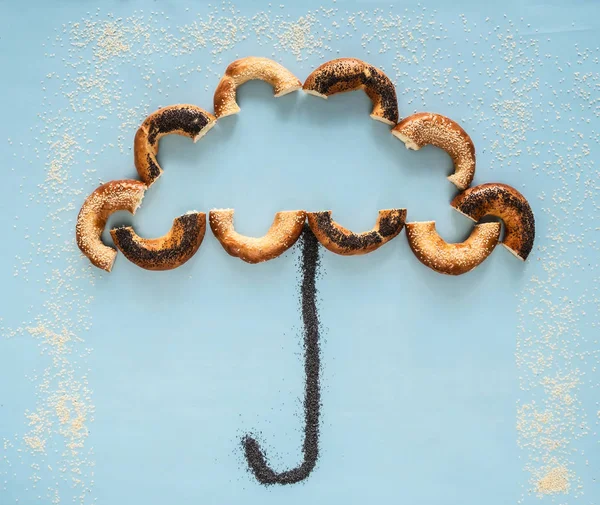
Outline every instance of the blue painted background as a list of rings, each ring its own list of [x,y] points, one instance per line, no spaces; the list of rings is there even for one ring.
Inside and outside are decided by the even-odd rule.
[[[143,271],[119,256],[111,275],[94,270],[95,283],[83,282],[83,293],[95,297],[89,308],[90,330],[80,333],[90,351],[85,365],[96,413],[85,445],[93,448],[94,469],[88,503],[111,504],[358,504],[373,503],[504,505],[521,500],[526,479],[516,442],[516,402],[521,396],[515,362],[518,293],[541,267],[536,249],[524,264],[499,247],[478,270],[457,278],[441,276],[421,265],[411,254],[404,235],[365,257],[345,258],[322,251],[322,276],[318,282],[321,318],[324,329],[321,458],[309,480],[296,486],[263,488],[247,472],[239,441],[247,431],[262,431],[270,460],[281,469],[296,465],[300,457],[302,370],[296,248],[266,264],[249,265],[227,255],[209,231],[197,255],[180,269],[161,273]],[[335,219],[354,231],[373,227],[379,208],[407,207],[409,220],[434,220],[447,241],[464,240],[472,225],[448,205],[456,190],[445,178],[451,166],[447,155],[431,147],[412,153],[390,134],[387,126],[369,119],[370,102],[363,93],[344,94],[326,101],[298,93],[274,100],[269,85],[252,81],[239,90],[240,115],[224,119],[198,144],[174,135],[161,141],[160,158],[165,174],[148,193],[136,217],[118,213],[109,223],[134,223],[141,236],[159,236],[169,229],[172,219],[190,209],[236,208],[236,229],[246,235],[263,235],[279,209],[333,210]],[[37,229],[48,208],[26,198],[45,178],[42,162],[32,164],[20,142],[35,143],[36,116],[45,110],[40,83],[68,47],[55,47],[56,59],[43,57],[42,43],[64,24],[96,10],[95,2],[54,2],[2,2],[0,17],[3,113],[0,129],[3,182],[0,186],[0,316],[6,328],[17,326],[40,311],[46,296],[39,288],[49,267],[32,268],[26,277],[13,275],[14,257],[30,250],[22,226]],[[428,10],[447,28],[448,39],[438,43],[467,59],[477,34],[516,20],[522,32],[544,31],[543,52],[568,59],[566,44],[598,45],[598,2],[452,2],[432,1],[417,5],[395,1],[396,12]],[[530,166],[541,160],[527,151],[510,165],[492,166],[493,128],[479,124],[471,106],[480,98],[488,116],[494,88],[507,87],[506,81],[475,77],[463,101],[428,93],[425,105],[408,101],[402,91],[410,82],[397,82],[401,115],[424,108],[458,119],[473,138],[479,155],[475,183],[499,181],[512,185],[527,195],[536,215],[539,247],[546,246],[548,219],[538,195],[552,192],[557,179],[537,176]],[[0,437],[11,438],[25,430],[23,412],[35,403],[30,374],[44,363],[34,340],[18,337],[0,340]],[[108,149],[97,157],[95,177],[72,177],[82,194],[70,196],[73,205],[46,240],[72,241],[75,215],[83,199],[101,181],[135,176],[131,153]],[[32,456],[23,453],[18,464],[4,467],[0,503],[48,503],[43,482],[33,490],[26,470]],[[144,89],[150,109],[185,101],[212,110],[212,93],[219,78],[193,74],[167,97]],[[165,26],[182,24],[208,5],[176,2],[108,1],[100,9],[125,17],[139,9],[166,11]],[[358,37],[332,41],[324,57],[357,56],[391,72],[395,52],[367,54]],[[588,464],[578,473],[586,482],[585,504],[599,498],[597,441],[589,439]],[[270,56],[274,49],[251,38],[223,54],[219,73],[236,57],[253,54]],[[314,53],[302,62],[283,52],[280,60],[301,79],[325,59]],[[136,67],[122,66],[119,75],[133,105],[144,84]],[[120,119],[110,118],[93,126],[96,145],[114,143]],[[551,65],[537,69],[541,82],[539,96],[552,97],[549,83],[559,87],[562,76]],[[388,8],[390,2],[339,2],[326,6],[355,11]],[[52,268],[86,268],[86,260],[73,253],[52,258]],[[319,5],[309,0],[283,10],[294,19]],[[555,135],[538,115],[539,128],[529,139],[549,142]],[[151,54],[146,63],[169,74],[174,62]],[[248,2],[237,5],[246,14],[268,8],[268,3]],[[460,22],[463,13],[476,23],[469,42]],[[581,273],[568,282],[592,289],[592,278]],[[591,136],[599,124],[596,117],[576,127]],[[192,64],[211,65],[211,55],[197,52]],[[597,395],[582,392],[593,416]],[[59,94],[50,104],[54,110],[66,105]],[[588,60],[581,67],[597,71],[597,61]],[[582,326],[580,332],[591,339],[596,330]],[[86,152],[79,152],[76,166],[84,167]],[[583,248],[578,254],[593,258],[597,251]],[[69,503],[69,489],[61,484],[63,502]],[[131,128],[125,146],[132,142],[135,128]],[[453,62],[439,61],[440,71]],[[480,28],[487,16],[493,25]]]

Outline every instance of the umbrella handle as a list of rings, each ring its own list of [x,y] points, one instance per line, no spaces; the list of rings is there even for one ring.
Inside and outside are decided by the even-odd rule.
[[[319,254],[318,241],[306,224],[302,236],[302,268],[303,276],[301,288],[301,303],[304,332],[304,355],[305,385],[303,406],[304,410],[304,424],[303,459],[302,464],[293,469],[278,473],[271,469],[266,459],[265,455],[256,439],[248,435],[243,438],[242,444],[249,467],[258,481],[264,485],[297,483],[307,478],[315,467],[319,452],[319,423],[321,402],[320,397],[320,363],[319,324],[316,300],[316,292],[315,281],[319,264]]]

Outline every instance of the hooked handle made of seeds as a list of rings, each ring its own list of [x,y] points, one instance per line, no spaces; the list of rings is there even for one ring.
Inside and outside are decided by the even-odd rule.
[[[304,412],[303,462],[293,469],[280,472],[276,472],[269,466],[264,453],[256,439],[247,434],[241,442],[250,468],[257,480],[264,485],[281,484],[293,484],[306,479],[315,467],[319,451],[320,386],[320,363],[319,324],[316,300],[316,290],[315,281],[318,267],[319,255],[319,247],[317,239],[309,227],[305,225],[302,236],[302,244],[301,263],[303,275],[301,290],[301,303],[304,337],[304,357],[305,387],[303,404]]]

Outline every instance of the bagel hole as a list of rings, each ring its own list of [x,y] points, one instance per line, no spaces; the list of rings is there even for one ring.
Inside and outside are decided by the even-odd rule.
[[[237,213],[234,210],[233,219],[233,228],[235,232],[243,236],[254,238],[262,238],[267,234],[270,228],[274,224],[275,218],[275,214],[267,221],[263,221],[257,222],[249,218],[241,212]],[[228,210],[226,209],[217,209],[220,210]]]
[[[251,80],[238,87],[236,91],[236,101],[240,110],[242,110],[245,104],[252,104],[254,108],[257,105],[265,110],[271,109],[275,109],[279,111],[283,111],[284,116],[288,114],[292,111],[286,109],[290,108],[290,103],[295,100],[295,89],[286,90],[278,94],[274,94],[274,88],[267,82],[260,80]],[[273,103],[273,97],[282,98],[278,103]]]
[[[417,147],[415,150],[419,150],[421,155],[439,157],[443,158],[443,162],[439,163],[431,163],[432,170],[438,171],[440,166],[442,167],[441,170],[443,170],[447,180],[450,176],[454,175],[455,170],[454,163],[450,155],[446,151],[431,144],[428,144],[420,148]],[[456,187],[454,183],[450,180],[452,187]]]

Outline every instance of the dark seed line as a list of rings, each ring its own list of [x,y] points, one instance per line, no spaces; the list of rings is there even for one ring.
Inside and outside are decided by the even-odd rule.
[[[271,469],[256,439],[248,435],[243,439],[242,443],[249,466],[257,480],[264,485],[297,483],[307,478],[315,467],[319,453],[319,423],[321,402],[320,397],[320,362],[319,323],[316,299],[316,278],[319,268],[319,243],[309,227],[305,224],[301,239],[301,259],[300,268],[302,275],[302,281],[300,293],[304,338],[304,348],[305,392],[303,405],[304,413],[303,461],[297,468],[278,473]]]

